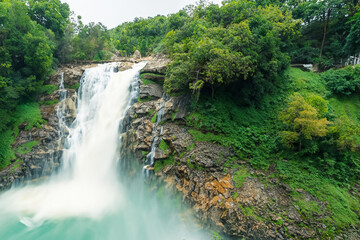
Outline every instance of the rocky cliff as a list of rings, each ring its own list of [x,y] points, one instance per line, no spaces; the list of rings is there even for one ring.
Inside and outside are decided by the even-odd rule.
[[[271,171],[275,171],[275,165],[267,172],[255,170],[246,162],[236,158],[232,151],[231,147],[227,148],[218,144],[207,142],[195,142],[186,124],[190,96],[168,97],[163,95],[162,84],[166,61],[160,61],[155,66],[152,62],[143,70],[139,97],[138,101],[128,111],[126,131],[123,135],[124,154],[131,154],[142,164],[146,163],[154,141],[156,141],[154,155],[155,164],[146,168],[155,171],[155,176],[167,183],[169,189],[182,195],[184,200],[193,210],[198,219],[205,225],[229,238],[240,239],[324,239],[327,234],[335,230],[322,223],[330,215],[325,211],[327,203],[315,198],[309,193],[301,189],[293,189],[271,176]],[[359,233],[355,226],[331,235],[337,239],[360,239]],[[317,212],[306,212],[298,202],[309,205],[313,204],[322,209]],[[160,123],[156,126],[157,116],[163,105],[164,113]],[[296,190],[298,199],[294,199],[289,193]],[[237,168],[233,168],[233,162],[237,162]],[[151,77],[153,82],[146,81]]]

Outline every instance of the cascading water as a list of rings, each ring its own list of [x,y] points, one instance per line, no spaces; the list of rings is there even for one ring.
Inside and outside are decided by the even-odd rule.
[[[151,146],[151,150],[146,156],[146,164],[143,169],[147,177],[148,176],[150,175],[150,171],[153,171],[154,164],[155,162],[154,161],[156,146],[158,140],[157,131],[157,127],[162,120],[165,110],[165,96],[163,96],[162,99],[163,100],[160,104],[160,108],[158,112],[156,114],[156,120],[152,130],[153,141]],[[162,130],[160,130],[160,135],[162,134]]]
[[[37,239],[168,239],[208,239],[199,230],[189,226],[179,219],[188,215],[175,210],[174,201],[160,200],[146,188],[140,178],[126,182],[122,176],[120,180],[117,164],[119,157],[119,127],[129,106],[133,103],[137,96],[139,71],[146,64],[142,63],[136,64],[132,69],[122,72],[115,72],[116,64],[112,63],[86,70],[81,80],[78,98],[77,115],[76,119],[68,129],[69,134],[65,143],[62,159],[62,170],[48,181],[35,185],[30,185],[14,188],[0,195],[0,239]],[[63,124],[61,120],[63,112],[58,108],[59,124]],[[161,112],[159,111],[157,121],[161,121]],[[190,226],[193,220],[189,220]]]

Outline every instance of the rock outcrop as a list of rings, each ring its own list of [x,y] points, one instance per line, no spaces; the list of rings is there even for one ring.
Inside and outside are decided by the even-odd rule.
[[[76,117],[76,108],[77,94],[74,89],[66,89],[66,98],[60,101],[61,90],[57,90],[48,95],[42,96],[39,100],[44,105],[40,105],[40,111],[46,123],[41,125],[41,128],[34,127],[30,129],[25,128],[27,124],[23,124],[19,126],[19,132],[12,146],[13,149],[20,149],[24,146],[29,149],[20,153],[16,151],[16,158],[11,165],[0,171],[0,191],[9,188],[15,183],[21,183],[29,181],[36,181],[50,175],[61,166],[60,160],[64,141],[68,133],[66,129],[60,129],[59,121],[60,111],[62,119],[68,127],[73,122]],[[64,73],[64,82],[66,87],[71,87],[78,84],[84,70],[94,65],[86,65],[67,68],[60,68],[55,75],[51,76],[48,82],[50,84],[60,86],[61,74]],[[31,143],[31,147],[27,146]]]
[[[188,114],[189,96],[159,98],[162,93],[161,86],[154,84],[145,85],[141,82],[140,102],[135,103],[129,110],[126,119],[127,127],[123,137],[123,155],[131,155],[141,163],[145,162],[145,156],[150,152],[155,136],[157,137],[155,152],[155,165],[147,169],[157,169],[155,176],[166,182],[168,188],[177,193],[181,193],[184,201],[191,207],[199,220],[206,226],[232,239],[324,239],[328,226],[322,223],[327,216],[325,211],[327,203],[315,198],[304,190],[298,189],[299,197],[308,204],[316,204],[322,211],[313,214],[309,217],[304,215],[301,209],[290,194],[292,190],[289,186],[272,177],[268,173],[253,169],[248,163],[236,158],[231,148],[227,148],[218,144],[206,142],[196,142],[185,123]],[[148,64],[143,71],[162,75],[165,71],[165,63],[161,64],[157,62]],[[360,235],[355,228],[351,228],[344,234],[339,234],[336,239],[359,239]],[[156,115],[161,108],[164,105],[164,114],[160,124],[154,129]],[[159,171],[157,164],[163,166]],[[172,163],[164,166],[164,162]]]

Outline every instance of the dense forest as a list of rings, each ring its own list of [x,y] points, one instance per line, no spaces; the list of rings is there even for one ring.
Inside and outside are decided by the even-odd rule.
[[[360,211],[360,204],[353,201],[347,190],[360,182],[360,66],[347,65],[349,58],[360,54],[360,6],[358,0],[290,0],[268,1],[224,0],[221,7],[204,0],[186,7],[175,14],[145,18],[138,18],[110,30],[100,23],[83,24],[80,17],[71,12],[68,5],[57,0],[0,0],[0,167],[6,167],[15,156],[10,144],[16,136],[19,124],[27,121],[27,128],[41,127],[42,121],[37,100],[40,95],[56,90],[58,86],[46,85],[46,79],[61,64],[87,60],[106,60],[114,56],[130,56],[138,49],[143,56],[156,55],[167,55],[170,59],[163,87],[169,95],[192,94],[191,113],[186,122],[196,140],[216,142],[233,149],[238,159],[246,160],[253,168],[265,170],[276,168],[275,176],[291,185],[294,189],[301,188],[329,203],[329,209],[335,217],[323,222],[334,224],[340,228],[360,223],[355,213]],[[317,73],[289,67],[296,64],[313,64]],[[333,236],[330,229],[327,236]]]

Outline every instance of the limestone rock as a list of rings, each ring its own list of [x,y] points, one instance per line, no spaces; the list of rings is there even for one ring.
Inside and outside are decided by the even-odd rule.
[[[144,73],[150,73],[161,74],[165,74],[167,65],[170,61],[169,59],[165,58],[160,58],[162,59],[158,59],[151,61],[150,60],[142,70],[141,72]]]
[[[133,55],[134,60],[138,60],[141,59],[141,54],[139,50],[136,50]]]
[[[158,99],[162,97],[163,93],[162,86],[161,86],[157,84],[149,84],[147,85],[141,84],[140,89],[140,99]]]

